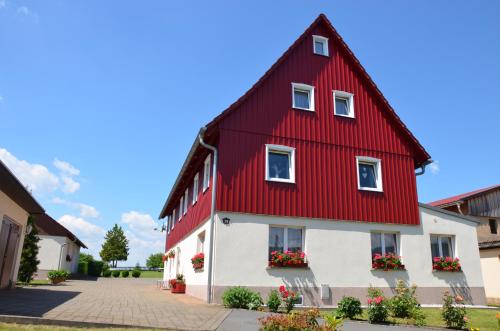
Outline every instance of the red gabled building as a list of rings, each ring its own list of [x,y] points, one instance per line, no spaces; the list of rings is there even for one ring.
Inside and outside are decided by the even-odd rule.
[[[338,294],[333,288],[342,288],[341,293],[351,293],[347,288],[366,288],[374,277],[370,273],[356,285],[346,280],[344,285],[335,287],[327,266],[335,261],[335,256],[329,256],[330,262],[320,256],[321,252],[340,253],[337,247],[327,245],[337,239],[366,240],[367,250],[360,253],[360,262],[368,260],[368,273],[375,254],[401,253],[403,233],[422,229],[422,207],[418,203],[415,170],[423,172],[430,159],[429,155],[400,119],[351,51],[324,15],[320,15],[311,25],[249,91],[200,130],[160,214],[160,219],[167,218],[166,251],[175,255],[166,265],[165,278],[180,272],[185,273],[189,294],[218,301],[224,288],[235,285],[249,286],[265,292],[281,281],[303,290],[304,303],[325,305],[336,302]],[[276,268],[271,251],[288,251],[306,252],[305,273]],[[203,269],[189,270],[191,256],[200,252],[206,253]],[[355,251],[364,245],[352,241],[355,245],[341,254]],[[465,231],[476,226],[469,218]],[[429,237],[421,243],[430,250]],[[345,230],[352,236],[341,236]],[[479,293],[483,285],[478,283]],[[433,261],[429,251],[428,260]]]

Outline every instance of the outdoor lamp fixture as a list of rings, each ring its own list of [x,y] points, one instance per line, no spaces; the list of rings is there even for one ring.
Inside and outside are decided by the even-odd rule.
[[[222,223],[225,225],[229,225],[230,221],[231,220],[227,217],[225,217],[222,219]]]
[[[26,231],[26,235],[30,234],[33,229],[33,227],[30,223],[28,226],[27,224]]]

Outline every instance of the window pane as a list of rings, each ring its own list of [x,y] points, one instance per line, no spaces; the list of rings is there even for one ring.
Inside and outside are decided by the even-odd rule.
[[[294,101],[295,107],[298,107],[308,109],[310,108],[309,101],[309,92],[295,89],[294,92]]]
[[[360,187],[371,188],[376,188],[375,166],[376,165],[370,164],[359,163],[359,175]]]
[[[341,115],[349,115],[348,102],[348,100],[347,99],[339,98],[335,98],[335,113]]]
[[[289,161],[290,155],[286,153],[269,152],[268,159],[269,165],[269,177],[271,178],[290,179],[289,166],[290,168],[290,159]]]
[[[441,245],[443,257],[451,257],[453,256],[452,251],[451,241],[451,237],[441,237]]]
[[[320,41],[315,41],[315,52],[316,54],[320,54],[324,55],[325,54],[324,49],[324,43]]]
[[[432,258],[438,257],[440,256],[439,252],[439,248],[438,237],[433,235],[433,236],[430,237],[431,241],[431,248]]]
[[[276,251],[283,252],[284,248],[284,228],[270,227],[269,234],[269,260],[271,256],[271,252]]]
[[[386,233],[385,235],[384,233],[385,252],[386,254],[391,253],[397,254],[396,234],[394,234]]]
[[[287,228],[288,234],[288,250],[293,252],[302,251],[303,251],[302,246],[302,229]]]
[[[371,243],[372,257],[376,254],[382,254],[382,248],[381,237],[381,233],[371,233]]]
[[[497,221],[495,219],[491,219],[489,220],[490,232],[492,234],[497,234]]]

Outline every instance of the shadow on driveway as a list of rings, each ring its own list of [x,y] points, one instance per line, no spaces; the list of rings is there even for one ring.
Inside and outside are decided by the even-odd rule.
[[[63,304],[80,294],[80,292],[72,291],[65,291],[61,290],[55,291],[47,289],[33,288],[18,288],[11,290],[0,290],[0,315],[12,315],[21,316],[42,317],[44,314],[58,306]]]

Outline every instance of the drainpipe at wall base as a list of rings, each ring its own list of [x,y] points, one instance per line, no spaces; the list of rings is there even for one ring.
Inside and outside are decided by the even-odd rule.
[[[432,159],[427,159],[429,160],[425,161],[419,169],[421,170],[420,172],[416,172],[415,175],[418,176],[425,174],[425,172],[426,166],[434,162]]]
[[[201,127],[199,134],[199,141],[202,146],[212,151],[214,156],[213,158],[212,185],[211,209],[210,218],[209,252],[208,266],[207,299],[207,303],[212,303],[212,282],[213,264],[214,246],[215,208],[216,193],[217,173],[218,151],[216,147],[208,144],[204,142],[203,137],[207,127]]]

